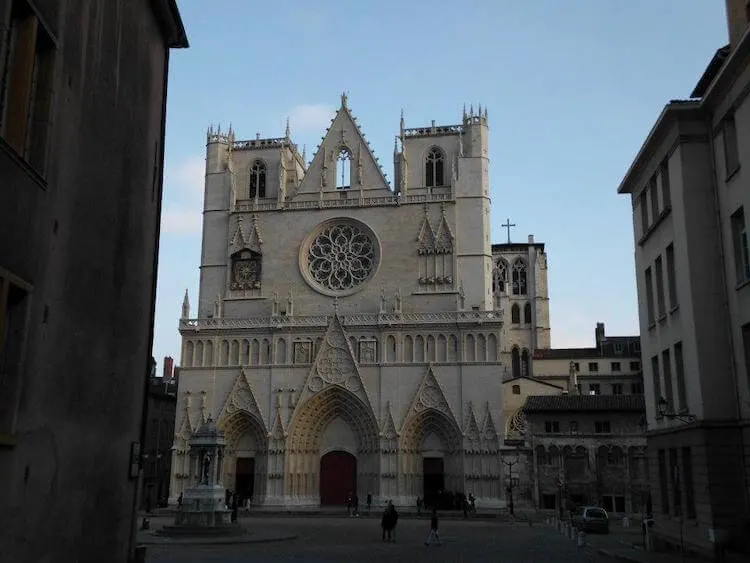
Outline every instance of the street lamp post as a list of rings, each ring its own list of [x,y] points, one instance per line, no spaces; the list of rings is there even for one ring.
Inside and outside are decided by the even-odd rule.
[[[516,452],[513,458],[509,458],[503,462],[507,469],[506,480],[507,478],[506,493],[508,496],[508,502],[509,512],[512,517],[514,514],[513,487],[513,481],[512,468],[520,462],[519,454]]]

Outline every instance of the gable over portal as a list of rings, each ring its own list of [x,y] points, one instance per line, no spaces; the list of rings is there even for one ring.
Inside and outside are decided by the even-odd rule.
[[[341,97],[341,105],[325,135],[297,191],[296,198],[308,198],[313,193],[317,198],[328,199],[335,197],[347,197],[351,196],[378,197],[391,195],[391,191],[382,169],[350,110],[347,105],[347,98],[345,94]]]

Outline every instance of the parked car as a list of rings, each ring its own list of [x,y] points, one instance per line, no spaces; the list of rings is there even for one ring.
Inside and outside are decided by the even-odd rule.
[[[574,510],[572,516],[572,522],[576,528],[585,532],[599,532],[609,534],[609,520],[607,512],[603,508],[592,506],[582,506]]]

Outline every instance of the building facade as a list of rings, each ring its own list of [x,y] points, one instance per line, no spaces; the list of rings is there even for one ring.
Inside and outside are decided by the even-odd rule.
[[[159,377],[152,376],[149,381],[149,392],[147,402],[147,423],[144,441],[142,447],[143,460],[142,469],[142,487],[140,508],[147,510],[167,505],[171,475],[172,448],[176,413],[177,381],[171,378]],[[165,369],[167,365],[167,360],[172,358],[165,358]]]
[[[173,502],[185,486],[187,437],[210,416],[226,431],[229,445],[222,482],[241,496],[261,505],[308,505],[343,504],[349,492],[413,506],[418,496],[427,499],[438,491],[471,492],[487,507],[504,505],[499,458],[503,422],[502,360],[513,352],[503,343],[503,302],[492,292],[499,256],[491,246],[487,111],[469,111],[457,125],[406,128],[402,118],[394,152],[395,182],[391,187],[342,95],[341,105],[312,161],[308,165],[287,133],[282,138],[236,141],[233,133],[208,132],[200,293],[194,319],[186,295],[180,327],[182,348],[171,498]],[[518,299],[527,298],[533,253],[525,246],[510,264],[503,293],[515,283]]]
[[[529,396],[524,407],[527,427],[526,438],[532,458],[532,484],[535,506],[544,510],[555,510],[562,514],[577,505],[599,505],[612,514],[636,514],[646,512],[649,490],[643,395],[568,395]]]
[[[748,34],[748,6],[745,0],[727,0],[730,44],[718,50],[688,100],[670,102],[663,110],[617,191],[629,195],[632,201],[639,310],[645,376],[656,537],[665,542],[678,543],[686,527],[691,531],[683,537],[688,549],[708,552],[720,549],[748,550],[750,515],[749,467],[750,449],[750,261],[748,254],[747,218],[750,213],[750,193],[747,189],[750,147],[750,38]]]
[[[163,162],[166,92],[170,49],[188,45],[174,0],[114,0],[107,2],[36,0],[0,0],[0,323],[0,509],[4,522],[0,529],[3,559],[20,563],[90,559],[124,563],[132,557],[139,458],[136,446],[140,439],[153,321]]]

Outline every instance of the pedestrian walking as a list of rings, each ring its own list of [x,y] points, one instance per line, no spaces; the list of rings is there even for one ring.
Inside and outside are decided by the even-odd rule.
[[[432,513],[430,524],[430,531],[426,541],[425,542],[425,546],[430,546],[434,539],[440,547],[442,544],[438,530],[439,520],[437,511],[434,507]]]
[[[355,493],[353,497],[353,516],[358,518],[360,516],[358,508],[359,506],[359,499],[357,494]]]
[[[347,514],[350,518],[352,515],[352,503],[353,501],[352,494],[351,491],[347,497],[346,506],[347,504]]]

